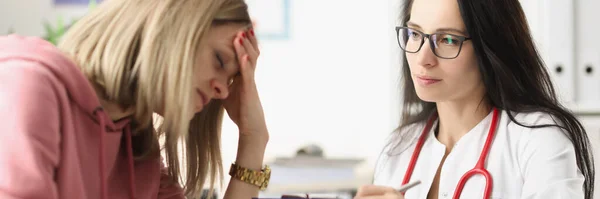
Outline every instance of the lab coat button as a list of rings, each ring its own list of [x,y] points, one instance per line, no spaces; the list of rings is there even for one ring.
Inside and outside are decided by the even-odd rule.
[[[445,198],[449,197],[448,196],[448,194],[449,193],[446,192],[442,193],[442,196]]]

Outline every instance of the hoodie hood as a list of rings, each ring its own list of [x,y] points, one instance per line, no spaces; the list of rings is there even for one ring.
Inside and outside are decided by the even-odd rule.
[[[6,61],[14,59],[33,61],[37,62],[51,71],[56,78],[63,83],[71,99],[79,106],[98,121],[94,116],[96,111],[102,108],[95,91],[87,79],[76,64],[71,59],[52,44],[38,37],[27,37],[16,35],[11,35],[0,37],[0,61]],[[112,130],[119,130],[128,124],[128,121],[120,121],[116,123],[110,122],[111,120],[107,114],[100,114],[106,122],[106,127]]]
[[[98,156],[99,164],[100,188],[101,198],[104,199],[108,198],[107,185],[107,179],[104,149],[105,145],[105,134],[112,132],[120,132],[124,131],[125,136],[128,160],[129,178],[129,194],[131,198],[135,198],[134,173],[134,167],[131,138],[131,134],[129,126],[130,119],[123,119],[118,122],[114,123],[102,107],[95,91],[88,80],[75,63],[71,59],[52,44],[40,38],[34,37],[25,37],[16,35],[0,36],[0,62],[15,60],[24,60],[39,63],[40,66],[47,68],[58,81],[61,82],[66,89],[70,99],[99,124],[100,131],[100,137],[98,141],[99,152]]]

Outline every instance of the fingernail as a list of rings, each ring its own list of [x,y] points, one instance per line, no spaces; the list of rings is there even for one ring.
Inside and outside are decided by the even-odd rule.
[[[242,37],[246,38],[247,37],[245,32],[243,32],[242,35]]]
[[[252,36],[254,36],[254,32],[252,28],[250,31],[250,32]]]
[[[240,45],[241,44],[243,44],[243,39],[241,37],[239,40]]]

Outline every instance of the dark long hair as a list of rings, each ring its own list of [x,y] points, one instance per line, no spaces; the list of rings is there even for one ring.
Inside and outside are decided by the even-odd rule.
[[[518,125],[531,128],[540,128],[552,126],[556,126],[565,130],[575,149],[577,165],[585,177],[584,187],[585,193],[585,198],[591,198],[593,194],[594,182],[594,169],[589,140],[585,130],[575,116],[558,102],[555,91],[544,63],[539,54],[531,37],[525,15],[518,0],[457,0],[464,23],[472,41],[480,71],[486,91],[485,97],[491,105],[507,111],[510,119]],[[424,101],[418,98],[411,77],[407,59],[403,57],[403,111],[400,129],[414,123],[424,121],[436,108],[435,103]],[[515,120],[512,111],[519,112],[535,112],[539,111],[551,114],[561,125],[549,125],[527,126]],[[406,0],[403,6],[402,26],[406,26],[410,16],[412,0]]]

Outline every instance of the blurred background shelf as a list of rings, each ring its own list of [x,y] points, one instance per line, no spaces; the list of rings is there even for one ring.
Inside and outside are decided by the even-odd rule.
[[[269,164],[272,170],[272,175],[268,189],[261,193],[261,196],[276,196],[292,194],[307,194],[312,195],[316,194],[333,196],[337,194],[341,198],[348,196],[353,197],[357,189],[361,186],[372,182],[372,176],[371,167],[364,159],[352,158],[329,158],[325,157],[322,149],[316,145],[310,145],[299,149],[295,157],[283,157],[277,158]]]

